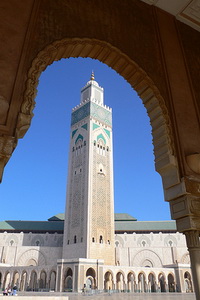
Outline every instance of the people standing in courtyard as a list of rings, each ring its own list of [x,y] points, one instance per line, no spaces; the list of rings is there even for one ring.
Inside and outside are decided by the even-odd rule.
[[[13,287],[12,295],[16,296],[17,290],[17,288],[16,283]]]

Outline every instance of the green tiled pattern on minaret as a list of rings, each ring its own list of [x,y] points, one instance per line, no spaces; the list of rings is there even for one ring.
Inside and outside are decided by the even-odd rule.
[[[91,116],[100,121],[108,125],[112,125],[112,116],[111,112],[104,108],[105,107],[100,106],[95,103],[91,103],[91,107],[90,112]]]
[[[88,124],[87,123],[82,126],[81,127],[85,129],[86,130],[87,130]]]
[[[80,134],[79,134],[75,142],[75,145],[80,138],[83,142],[83,136]]]
[[[100,126],[94,123],[93,124],[93,130],[94,130],[100,127]]]
[[[110,138],[110,131],[104,128],[104,130],[108,137]]]
[[[88,102],[72,113],[71,122],[71,126],[82,120],[88,116],[90,115],[96,119],[103,123],[111,126],[112,124],[112,116],[111,111],[110,111],[103,107],[97,104],[92,102]]]
[[[73,131],[72,132],[72,138],[73,138],[78,129],[77,129]]]
[[[87,103],[72,113],[71,120],[71,126],[78,122],[82,120],[90,114],[90,104],[89,102]]]
[[[100,138],[101,139],[105,142],[106,145],[106,140],[104,136],[102,135],[104,134],[101,134],[97,136],[97,142]]]

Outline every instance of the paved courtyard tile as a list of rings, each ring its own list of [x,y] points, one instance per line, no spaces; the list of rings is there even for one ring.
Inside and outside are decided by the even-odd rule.
[[[178,293],[158,293],[146,294],[140,293],[142,294],[134,293],[115,293],[111,294],[105,293],[87,295],[74,293],[50,293],[26,292],[22,292],[18,295],[22,296],[25,300],[27,296],[31,296],[36,298],[37,300],[37,296],[42,296],[42,297],[47,300],[49,296],[50,297],[55,297],[55,299],[64,299],[73,300],[196,300],[195,294],[193,293],[188,293],[184,294]],[[5,298],[4,296],[0,296],[0,300]],[[17,300],[18,297],[14,297]]]
[[[69,296],[69,300],[87,300],[91,299],[101,300],[161,300],[196,300],[195,295],[193,294],[173,294],[169,293],[161,294],[133,294],[135,293],[126,294],[120,293],[122,294],[116,294],[108,295],[110,294],[91,295],[92,296],[75,295]]]

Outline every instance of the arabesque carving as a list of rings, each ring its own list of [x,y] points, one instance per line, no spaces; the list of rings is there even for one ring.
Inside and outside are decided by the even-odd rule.
[[[57,41],[46,47],[43,51],[39,52],[37,56],[33,61],[32,66],[28,73],[28,78],[26,84],[26,89],[23,103],[21,107],[21,112],[18,117],[17,131],[16,135],[21,138],[25,133],[30,125],[31,119],[33,115],[32,111],[35,105],[34,99],[37,91],[38,79],[42,71],[54,61],[59,60],[62,58],[77,57],[89,57],[105,63],[126,79],[138,93],[142,100],[149,116],[152,127],[152,130],[154,149],[156,170],[162,175],[165,188],[180,181],[178,172],[171,124],[167,108],[166,107],[164,101],[157,88],[152,81],[142,69],[126,55],[121,52],[116,48],[105,42],[94,39],[83,38],[85,39],[71,38],[73,39],[65,39]]]
[[[0,179],[1,181],[4,167],[8,161],[12,154],[16,146],[16,142],[14,137],[12,136],[0,136]]]

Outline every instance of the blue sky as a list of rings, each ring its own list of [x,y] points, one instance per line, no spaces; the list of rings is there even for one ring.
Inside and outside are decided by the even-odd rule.
[[[93,69],[95,75],[95,79],[104,90],[104,103],[113,108],[113,128],[114,164],[115,213],[128,213],[140,220],[170,220],[169,204],[164,201],[161,177],[155,170],[150,122],[141,100],[136,93],[126,81],[112,69],[96,60],[77,58],[70,58],[55,62],[41,74],[37,94],[33,120],[29,130],[23,139],[19,140],[18,145],[6,167],[4,173],[3,180],[0,186],[0,197],[1,201],[0,220],[45,220],[54,215],[65,211],[67,172],[71,111],[73,107],[80,103],[80,90],[90,78]]]

